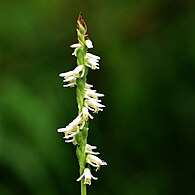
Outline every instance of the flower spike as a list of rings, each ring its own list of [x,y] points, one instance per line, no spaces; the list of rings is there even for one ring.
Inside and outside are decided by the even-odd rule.
[[[90,69],[97,70],[101,67],[99,65],[100,57],[94,54],[88,52],[88,48],[89,49],[93,48],[93,44],[89,37],[87,33],[87,26],[85,22],[81,13],[80,13],[77,20],[77,32],[78,42],[71,45],[70,47],[73,51],[72,55],[77,58],[77,64],[73,70],[59,74],[59,76],[63,78],[64,83],[63,87],[76,87],[76,98],[78,106],[78,114],[76,118],[65,127],[61,128],[60,127],[57,131],[64,134],[64,138],[66,143],[72,143],[76,148],[76,154],[79,162],[80,170],[80,176],[76,181],[81,181],[81,185],[82,191],[86,191],[86,184],[91,185],[91,179],[97,180],[98,178],[93,176],[90,169],[91,166],[96,168],[96,171],[99,170],[101,165],[107,165],[107,163],[96,156],[100,154],[99,152],[95,151],[97,147],[87,143],[87,138],[89,131],[89,125],[90,119],[94,119],[90,112],[97,113],[104,110],[102,109],[106,106],[101,103],[102,102],[101,98],[105,95],[101,93],[98,93],[94,88],[93,90],[93,85],[87,83],[87,76]]]

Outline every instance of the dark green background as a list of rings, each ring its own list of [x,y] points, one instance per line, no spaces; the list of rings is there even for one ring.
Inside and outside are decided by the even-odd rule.
[[[98,91],[105,94],[103,102],[106,106],[105,110],[94,116],[94,120],[90,122],[89,143],[96,145],[101,153],[100,157],[108,162],[108,166],[102,167],[101,171],[92,173],[100,179],[92,182],[92,186],[88,190],[91,195],[195,195],[195,161],[194,157],[195,143],[195,15],[193,1],[185,0],[110,0],[106,1],[84,0],[77,1],[57,0],[47,0],[19,1],[1,0],[0,5],[0,195],[71,195],[80,193],[80,184],[75,180],[79,177],[74,145],[64,143],[63,135],[56,132],[57,128],[66,126],[76,115],[77,111],[75,96],[75,89],[64,89],[58,74],[73,69],[76,65],[76,59],[71,55],[72,51],[69,46],[76,41],[76,19],[81,10],[88,27],[88,33],[94,44],[94,48],[91,52],[101,56],[100,70],[89,72],[88,82],[93,84]]]

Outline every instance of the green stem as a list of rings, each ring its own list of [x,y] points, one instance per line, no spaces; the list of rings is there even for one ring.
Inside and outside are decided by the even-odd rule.
[[[77,150],[77,157],[79,162],[80,170],[80,175],[82,175],[84,171],[86,162],[86,158],[85,149],[87,141],[88,131],[88,124],[87,121],[84,127],[76,137],[78,143]],[[84,98],[84,89],[86,81],[86,76],[84,76],[84,78],[78,80],[77,83],[77,91],[76,89],[77,96],[77,100],[79,113],[82,111]],[[84,183],[84,179],[82,179],[81,182],[81,195],[85,195],[87,194],[86,190],[86,186]]]
[[[85,149],[87,141],[87,137],[88,133],[87,127],[88,125],[86,124],[82,131],[78,134],[77,138],[78,143],[77,150],[77,156],[79,161],[80,171],[80,175],[82,175],[84,171],[86,162],[86,158]],[[87,194],[86,189],[86,185],[84,183],[84,177],[81,181],[81,195],[85,195]]]
[[[84,183],[84,179],[82,179],[81,182],[81,195],[87,195],[86,185]]]
[[[87,143],[88,129],[88,122],[86,122],[84,128],[81,130],[80,131],[78,135],[77,133],[76,139],[78,143],[77,148],[77,152],[76,150],[78,161],[79,161],[80,171],[80,175],[82,175],[84,171],[86,162],[86,158],[85,149]],[[78,108],[78,112],[81,113],[84,105],[84,101],[85,85],[86,83],[88,70],[86,66],[85,69],[85,74],[83,78],[77,79],[76,97],[77,99]],[[78,55],[78,57],[77,61],[78,65],[82,65],[84,62],[84,57],[86,53],[86,51],[81,51],[80,55]],[[84,183],[84,179],[82,179],[81,182],[81,195],[87,195],[86,185]]]

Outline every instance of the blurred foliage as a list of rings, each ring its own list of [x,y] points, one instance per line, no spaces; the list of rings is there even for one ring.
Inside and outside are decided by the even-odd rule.
[[[56,133],[56,129],[64,126],[74,118],[77,112],[74,89],[63,89],[61,79],[57,77],[60,72],[71,70],[75,65],[75,58],[71,56],[70,44],[76,42],[76,21],[78,14],[81,10],[88,25],[88,32],[96,47],[91,52],[101,56],[101,70],[89,73],[89,83],[93,83],[96,89],[105,94],[104,102],[107,106],[105,111],[95,116],[94,120],[90,122],[89,143],[97,145],[103,159],[107,161],[109,165],[93,175],[100,177],[88,190],[90,195],[119,195],[165,195],[191,195],[195,195],[195,169],[194,165],[195,135],[194,127],[195,107],[195,25],[194,21],[195,15],[193,1],[187,0],[157,0],[89,1],[44,0],[24,1],[9,1],[1,0],[0,5],[0,146],[0,195],[36,195],[79,194],[80,186],[75,180],[79,176],[75,148],[70,144],[65,144],[61,134]]]

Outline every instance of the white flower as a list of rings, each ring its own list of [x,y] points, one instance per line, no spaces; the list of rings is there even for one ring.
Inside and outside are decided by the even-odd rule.
[[[74,48],[74,52],[71,54],[77,57],[77,50],[83,46],[79,43],[74,43],[76,44],[73,44],[69,47]]]
[[[86,82],[85,86],[85,90],[91,89],[93,86],[94,85],[88,84]]]
[[[68,83],[62,86],[64,87],[74,87],[76,84],[76,78],[73,73],[73,71],[69,71],[65,73],[62,73],[58,76],[63,77],[64,77],[64,78],[63,82]]]
[[[86,63],[85,64],[85,65],[93,70],[99,69],[99,64],[96,62],[92,60],[88,59]]]
[[[77,79],[78,78],[82,78],[84,76],[85,70],[84,66],[82,65],[77,66],[74,70],[73,69],[74,75]]]
[[[64,87],[74,87],[76,84],[76,79],[78,78],[82,78],[84,76],[85,72],[85,67],[82,65],[78,65],[80,66],[77,66],[74,70],[59,74],[60,77],[64,77],[64,78],[63,82],[68,83],[62,86]]]
[[[96,90],[89,89],[85,91],[85,98],[93,98],[97,100],[98,100],[99,97],[104,97],[104,94],[98,93],[97,94]]]
[[[75,141],[75,137],[80,131],[78,130],[82,129],[85,123],[83,120],[83,117],[82,119],[81,114],[79,114],[75,119],[64,128],[60,128],[56,131],[61,132],[63,132],[65,134],[64,138],[67,139],[66,142],[71,142],[75,143],[76,139]]]
[[[75,145],[77,145],[78,144],[76,140],[75,136],[71,139],[65,140],[66,143],[71,143],[71,142]]]
[[[99,63],[100,57],[90,53],[87,53],[85,57],[86,60],[85,63],[86,66],[91,68],[92,70],[99,69]]]
[[[82,123],[82,118],[80,113],[70,124],[75,125],[73,126],[78,125],[81,123]]]
[[[89,168],[85,168],[84,173],[76,180],[79,181],[84,177],[84,184],[92,185],[91,184],[91,179],[97,180],[98,178],[93,176],[91,173],[90,169]]]
[[[64,128],[62,128],[58,129],[58,132],[63,132],[65,134],[64,138],[67,139],[72,138],[79,133],[79,127],[77,126],[73,126],[69,124],[69,125]]]
[[[99,100],[99,97],[103,97],[104,95],[105,94],[97,93],[96,90],[95,90],[90,89],[94,86],[93,85],[87,84],[85,86],[85,92],[84,96],[86,100],[85,99],[84,106],[86,107],[90,110],[94,112],[95,113],[97,113],[99,111],[103,111],[103,109],[101,108],[105,107],[104,105],[100,104],[101,100]]]
[[[88,108],[84,107],[82,109],[82,116],[84,121],[86,121],[90,118],[93,119],[93,116],[89,113]]]
[[[98,61],[100,60],[100,57],[96,55],[89,53],[87,53],[86,56],[86,58],[91,59]]]
[[[96,167],[96,171],[99,170],[101,165],[107,165],[107,163],[96,156],[91,154],[89,154],[88,156],[87,154],[86,162],[94,167]]]
[[[88,38],[85,42],[85,44],[87,47],[88,48],[93,48],[93,45],[91,40],[89,39]]]
[[[95,152],[92,150],[98,148],[95,146],[89,145],[91,144],[86,144],[85,151],[85,153],[96,155],[100,154],[99,152]]]
[[[69,82],[69,78],[72,77],[77,77],[75,78],[81,77],[82,79],[83,75],[84,70],[85,70],[83,65],[78,65],[80,66],[77,66],[74,70],[63,73],[60,73],[59,75],[60,77],[64,77],[66,81],[67,79]],[[80,77],[80,73],[82,73],[81,75]]]
[[[102,104],[101,104],[98,102],[96,101],[100,101],[102,100],[97,100],[90,98],[91,99],[86,99],[84,103],[84,104],[87,108],[95,113],[98,113],[98,111],[103,111],[103,109],[102,108],[106,106]]]
[[[77,50],[80,48],[82,48],[82,45],[79,43],[75,43],[76,44],[72,44],[70,47],[74,49],[74,52],[71,54],[77,57]],[[86,44],[87,48],[93,48],[93,46],[92,41],[88,39],[88,40],[85,41],[85,46]]]
[[[99,69],[99,63],[100,57],[90,53],[87,53],[85,57],[85,64],[86,66],[91,68],[92,70]]]

